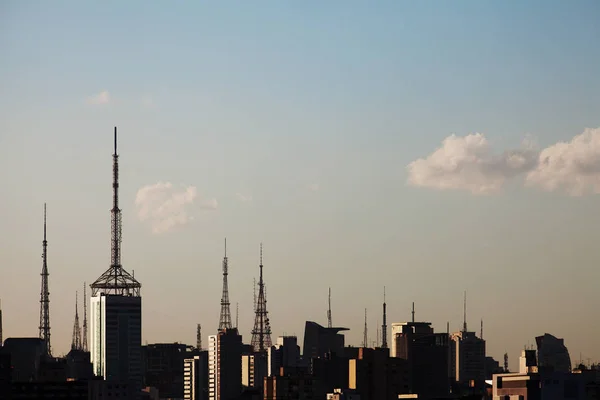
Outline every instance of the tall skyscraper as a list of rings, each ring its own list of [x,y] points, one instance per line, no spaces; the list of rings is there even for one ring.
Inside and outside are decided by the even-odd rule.
[[[218,382],[217,363],[217,335],[210,335],[208,338],[208,388],[209,400],[217,400],[217,386]]]
[[[120,382],[129,384],[134,398],[139,396],[142,382],[141,359],[141,284],[121,266],[121,211],[118,205],[118,177],[117,130],[115,126],[114,137],[113,174],[113,207],[111,211],[111,266],[91,285],[92,293],[90,309],[90,351],[95,375],[104,377],[108,381]]]

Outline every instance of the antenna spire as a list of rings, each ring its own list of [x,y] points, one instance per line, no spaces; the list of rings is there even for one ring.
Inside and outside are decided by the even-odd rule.
[[[415,303],[413,301],[412,303],[412,323],[416,322],[415,321],[415,305],[414,307]]]
[[[467,332],[467,319],[466,315],[467,311],[467,293],[465,290],[464,295],[464,306],[463,304],[464,310],[463,328],[463,332]]]
[[[47,248],[46,225],[46,203],[44,203],[44,221],[43,232],[44,236],[43,241],[43,251],[42,258],[43,262],[41,275],[42,279],[40,299],[40,314],[39,337],[46,343],[46,354],[51,357],[52,353],[51,351],[50,332],[49,300],[49,275],[47,263]]]
[[[221,302],[221,309],[219,325],[219,330],[230,329],[232,328],[230,306],[228,288],[228,258],[226,254],[226,237],[225,239],[225,253],[222,264],[223,274],[223,286]]]
[[[236,323],[235,327],[238,328],[239,326],[239,303],[236,302]]]
[[[368,347],[368,336],[367,317],[367,309],[365,308],[364,326],[363,337],[363,347]]]
[[[202,343],[201,328],[201,324],[198,323],[197,326],[197,331],[196,346],[197,350],[202,350]]]
[[[251,344],[256,352],[264,352],[272,346],[271,337],[271,333],[270,322],[268,316],[266,296],[266,288],[263,279],[262,245],[262,242],[260,245],[260,263],[259,288],[259,292],[256,306],[254,327],[252,331],[252,335]]]
[[[328,303],[328,309],[327,314],[328,324],[328,328],[332,328],[332,321],[331,302],[331,289],[329,286]]]
[[[79,322],[78,309],[78,296],[77,298],[78,293],[76,291],[75,313],[75,317],[73,329],[72,339],[71,350],[81,350],[82,348],[81,337],[81,330]]]
[[[121,259],[122,225],[122,215],[119,206],[119,172],[117,148],[117,127],[114,127],[114,134],[113,175],[113,206],[111,210],[111,264],[108,270],[103,273],[91,286],[92,290],[92,297],[101,293],[117,295],[132,295],[136,297],[140,297],[141,284],[130,274],[122,268]]]
[[[383,312],[383,321],[381,331],[382,339],[381,344],[382,342],[382,348],[386,348],[388,347],[387,342],[387,319],[386,302],[386,298],[385,285],[384,287],[384,291]]]
[[[483,319],[481,319],[480,337],[480,339],[483,339]]]
[[[84,281],[84,286],[83,297],[84,299],[83,304],[84,314],[83,318],[82,335],[82,350],[86,352],[88,351],[88,344],[87,337],[88,333],[87,326],[87,306],[86,285]]]
[[[2,323],[2,315],[1,298],[0,300],[0,346],[1,348],[3,344],[3,340]]]

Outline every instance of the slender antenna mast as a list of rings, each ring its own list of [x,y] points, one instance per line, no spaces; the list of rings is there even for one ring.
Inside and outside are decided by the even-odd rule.
[[[467,320],[466,316],[467,304],[467,293],[465,290],[464,295],[464,313],[463,328],[463,332],[467,332]]]
[[[87,337],[88,333],[87,324],[87,306],[86,285],[84,281],[84,288],[83,295],[84,299],[83,304],[84,313],[82,331],[82,350],[86,352],[88,351],[88,341]]]
[[[332,322],[331,303],[331,288],[329,288],[328,303],[327,320],[328,318],[328,328],[332,328]]]
[[[232,327],[230,308],[229,296],[228,289],[228,265],[226,237],[225,240],[225,251],[223,260],[222,264],[223,274],[223,286],[221,302],[221,309],[219,325],[219,331],[226,329],[231,329]]]
[[[364,331],[363,334],[363,347],[368,347],[368,336],[367,317],[367,310],[365,307]]]
[[[197,325],[197,331],[196,346],[197,350],[201,351],[202,349],[202,342],[201,329],[201,325],[199,322]]]
[[[481,319],[480,337],[480,339],[483,339],[483,319]]]
[[[91,286],[92,292],[92,296],[96,296],[102,293],[115,295],[140,297],[141,285],[133,276],[122,267],[121,254],[122,232],[122,215],[119,206],[119,170],[117,148],[117,129],[115,126],[114,131],[113,175],[113,206],[111,210],[111,264],[108,270],[103,273]]]
[[[414,308],[415,303],[413,301],[412,303],[412,323],[416,322],[415,321],[415,306]]]
[[[81,329],[79,324],[78,307],[78,294],[76,291],[75,313],[75,317],[73,329],[72,339],[71,350],[80,350],[82,349],[81,336]]]
[[[1,298],[0,301],[0,349],[3,345],[3,340],[2,323],[2,315]]]
[[[257,297],[256,292],[256,280],[257,279],[253,278],[253,312],[256,312]]]
[[[255,320],[254,327],[252,331],[252,335],[251,344],[256,352],[264,352],[272,346],[270,322],[268,317],[266,295],[266,289],[263,278],[262,246],[262,242],[260,245],[260,266],[259,285],[259,291],[255,314]]]
[[[235,327],[238,328],[239,328],[239,303],[236,302],[236,323]]]
[[[388,347],[387,342],[387,319],[386,302],[386,298],[385,285],[384,287],[384,291],[383,312],[383,321],[381,330],[382,340],[382,348],[386,348]]]
[[[46,203],[44,203],[44,223],[43,232],[44,236],[43,241],[43,251],[42,258],[43,262],[41,275],[42,279],[40,301],[40,314],[39,337],[46,343],[46,353],[48,356],[52,356],[50,337],[50,327],[49,304],[49,284],[48,279],[49,275],[47,263],[47,248],[46,225]]]

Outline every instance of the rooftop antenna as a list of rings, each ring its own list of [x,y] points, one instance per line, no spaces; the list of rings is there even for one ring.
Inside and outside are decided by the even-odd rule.
[[[201,325],[199,322],[197,325],[197,329],[196,346],[197,350],[202,350],[202,342],[201,329]]]
[[[236,302],[236,326],[234,327],[238,328],[239,327],[238,322],[239,324],[239,303]]]
[[[363,347],[368,347],[368,335],[367,316],[367,309],[365,308],[364,326],[363,339]]]
[[[87,317],[87,306],[86,285],[84,281],[83,294],[83,299],[84,297],[83,306],[84,314],[83,318],[82,333],[82,346],[81,346],[83,351],[86,352],[88,351],[88,341],[87,334],[88,336]]]
[[[386,348],[388,347],[387,342],[387,323],[386,302],[386,298],[385,285],[384,287],[384,291],[383,312],[383,322],[381,330],[382,342],[382,348]]]
[[[71,350],[81,350],[82,348],[81,330],[79,322],[78,309],[78,294],[76,291],[75,313],[75,317],[73,329],[72,339]]]
[[[483,319],[481,319],[480,335],[480,338],[483,339]]]
[[[450,335],[449,322],[448,320],[447,322],[447,335],[449,336]]]
[[[328,328],[332,328],[332,322],[331,303],[331,289],[329,286],[328,303],[328,309],[327,314],[328,324]]]
[[[228,265],[226,237],[225,242],[224,250],[225,248],[224,256],[222,264],[223,274],[223,286],[221,302],[221,308],[219,326],[219,331],[226,329],[231,329],[232,327],[230,308],[229,296],[228,289]]]
[[[96,296],[102,293],[116,295],[140,297],[141,285],[133,276],[122,267],[121,258],[122,226],[122,215],[119,206],[118,196],[119,182],[119,172],[117,148],[117,126],[114,130],[113,176],[113,206],[111,210],[111,265],[95,282],[90,285],[92,290],[92,296]]]
[[[467,320],[466,316],[467,304],[467,293],[465,290],[464,295],[464,313],[463,328],[463,332],[467,332]]]
[[[2,323],[2,315],[1,298],[0,301],[0,348],[2,347],[3,343]]]
[[[504,372],[507,373],[509,372],[508,363],[508,355],[505,351],[504,358]]]
[[[46,202],[44,205],[43,250],[42,258],[43,262],[41,275],[42,279],[40,301],[40,314],[39,337],[45,342],[46,348],[46,353],[48,356],[52,356],[50,338],[50,327],[49,304],[49,284],[48,279],[49,275],[47,263],[47,249],[46,226]]]
[[[260,263],[259,267],[260,271],[259,280],[259,291],[255,314],[255,321],[252,333],[251,345],[253,346],[255,352],[264,352],[272,346],[271,337],[271,330],[266,303],[266,290],[263,278],[262,246],[262,242],[260,245]]]
[[[414,304],[416,303],[412,302],[412,323],[416,322],[415,321],[415,309]]]

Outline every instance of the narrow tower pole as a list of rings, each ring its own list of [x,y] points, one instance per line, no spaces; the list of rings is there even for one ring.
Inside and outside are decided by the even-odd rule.
[[[464,310],[463,328],[463,332],[467,332],[467,315],[466,317],[467,309],[467,293],[465,290],[464,295],[464,306],[463,304]]]
[[[483,319],[481,319],[480,335],[480,339],[483,339]]]
[[[231,317],[229,297],[228,288],[228,265],[226,237],[225,239],[225,251],[223,260],[222,264],[223,274],[223,286],[221,302],[221,309],[219,325],[219,331],[232,328],[232,324]]]
[[[0,301],[0,349],[3,345],[3,340],[2,323],[2,315],[1,298]]]
[[[382,340],[381,339],[382,346],[380,347],[385,348],[387,348],[388,347],[387,342],[387,319],[386,306],[385,285],[384,287],[384,291],[383,312],[383,322],[381,330]]]
[[[81,338],[81,330],[79,322],[78,309],[78,296],[77,298],[78,293],[76,291],[75,313],[75,317],[73,329],[72,339],[71,350],[80,350],[82,349]]]
[[[416,303],[412,302],[412,323],[416,322],[415,321],[415,304]]]
[[[239,303],[236,302],[236,322],[235,327],[238,328],[239,328]]]
[[[367,309],[365,308],[364,322],[363,341],[363,347],[368,347],[368,336],[367,317]]]
[[[252,335],[251,344],[256,352],[264,352],[272,346],[271,337],[271,333],[270,322],[268,316],[266,297],[266,289],[263,278],[262,246],[262,242],[260,245],[260,258],[259,291],[255,314],[255,320],[254,327],[252,331]]]
[[[83,298],[84,298],[83,303],[84,317],[83,315],[82,337],[82,350],[86,352],[88,351],[88,341],[87,334],[88,336],[87,317],[87,306],[86,285],[84,281],[84,285]]]
[[[47,248],[46,225],[46,203],[44,203],[44,207],[43,250],[42,258],[43,262],[41,275],[42,279],[40,301],[40,314],[39,337],[45,342],[46,348],[46,353],[48,356],[52,356],[50,337],[50,327],[49,304],[49,284],[48,279],[49,275],[47,263]]]
[[[197,331],[196,346],[197,350],[202,350],[202,343],[201,328],[201,324],[198,323],[197,326]]]
[[[327,314],[328,324],[328,328],[332,328],[332,322],[331,303],[331,288],[329,288],[328,301],[328,309]]]

